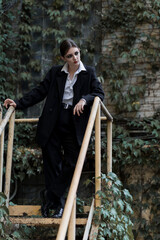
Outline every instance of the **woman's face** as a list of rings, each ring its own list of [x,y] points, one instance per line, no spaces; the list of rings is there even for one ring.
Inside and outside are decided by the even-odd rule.
[[[76,47],[71,47],[62,59],[66,62],[67,62],[70,68],[74,68],[77,67],[77,69],[80,63],[80,49]]]

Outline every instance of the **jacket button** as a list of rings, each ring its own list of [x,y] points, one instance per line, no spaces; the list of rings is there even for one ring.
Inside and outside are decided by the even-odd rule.
[[[49,111],[52,112],[53,110],[54,109],[50,108]]]

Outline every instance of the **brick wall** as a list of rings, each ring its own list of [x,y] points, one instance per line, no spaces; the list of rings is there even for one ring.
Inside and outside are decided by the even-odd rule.
[[[126,116],[129,117],[152,117],[155,113],[160,112],[160,63],[152,61],[153,60],[143,58],[139,58],[138,62],[134,66],[130,64],[130,76],[125,80],[124,93],[130,85],[141,85],[144,77],[150,78],[152,72],[155,65],[158,70],[154,73],[154,78],[149,80],[148,82],[145,94],[142,98],[139,99],[140,104],[140,108],[137,112],[127,113]],[[116,42],[123,43],[124,39],[124,35],[122,31],[119,30],[111,34],[107,34],[103,33],[102,42],[102,54],[109,56],[112,52],[113,46]],[[144,24],[140,26],[138,25],[136,29],[137,38],[135,42],[134,48],[141,48],[142,41],[146,41],[146,37],[141,37],[142,32],[149,34],[153,36],[159,37],[160,32],[159,28],[153,28],[153,26],[149,24]],[[104,89],[106,94],[105,103],[112,114],[116,114],[115,109],[114,103],[109,99],[108,94],[110,90],[108,83],[109,79],[105,79],[104,85]],[[116,58],[116,62],[120,65],[126,61],[119,56],[115,56]],[[103,11],[105,11],[106,5],[106,1],[103,1]],[[153,49],[157,49],[158,52],[159,50],[157,45],[153,44]]]

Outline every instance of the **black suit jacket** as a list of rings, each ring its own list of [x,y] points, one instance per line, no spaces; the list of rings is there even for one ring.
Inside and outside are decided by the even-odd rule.
[[[17,105],[16,109],[24,109],[37,103],[41,101],[46,98],[45,104],[41,115],[39,119],[37,130],[37,136],[36,136],[38,144],[42,147],[44,147],[48,140],[50,135],[56,126],[61,107],[65,84],[67,78],[67,74],[61,70],[63,66],[53,66],[47,74],[44,80],[40,84],[40,85],[36,87],[19,100],[15,101]],[[99,96],[102,101],[104,97],[104,94],[100,83],[96,77],[94,69],[91,67],[85,66],[87,71],[81,71],[78,75],[77,80],[73,87],[74,92],[73,105],[74,107],[78,103],[81,98],[84,98],[86,101],[84,112],[79,116],[77,115],[73,116],[75,129],[78,142],[81,145],[83,138],[88,120],[90,112],[90,108],[93,102],[95,96]]]

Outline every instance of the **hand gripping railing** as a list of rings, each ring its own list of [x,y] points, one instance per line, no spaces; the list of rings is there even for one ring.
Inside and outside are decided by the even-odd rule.
[[[95,191],[100,190],[101,188],[101,182],[100,178],[98,178],[101,174],[101,149],[100,128],[101,124],[100,117],[100,105],[102,109],[102,110],[106,117],[107,121],[107,141],[107,172],[113,171],[112,170],[112,123],[113,119],[104,105],[100,100],[99,97],[95,97],[94,103],[93,104],[92,109],[84,137],[79,155],[74,173],[69,191],[65,206],[64,211],[61,222],[58,232],[56,240],[64,240],[66,235],[67,229],[68,227],[68,239],[71,240],[75,240],[75,204],[76,194],[82,171],[83,166],[89,143],[93,127],[95,121],[95,161],[96,159],[95,168]],[[100,199],[95,199],[95,205],[98,206],[101,204]]]
[[[2,191],[3,179],[3,162],[4,144],[4,134],[5,128],[9,120],[8,142],[7,151],[6,169],[5,180],[5,188],[4,192],[7,197],[7,206],[9,202],[10,185],[11,177],[12,160],[13,146],[14,127],[15,115],[14,107],[10,106],[4,117],[3,121],[2,118],[2,109],[0,105],[0,192]]]

